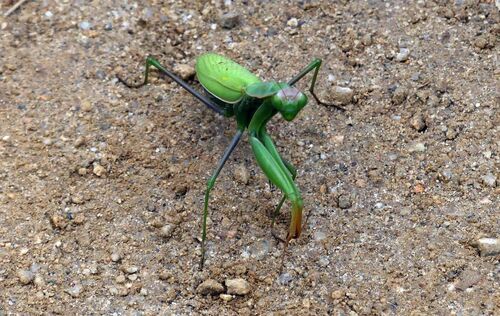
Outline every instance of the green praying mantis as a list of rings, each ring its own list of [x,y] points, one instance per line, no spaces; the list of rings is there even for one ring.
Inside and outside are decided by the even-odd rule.
[[[206,53],[197,58],[195,69],[196,75],[203,88],[209,93],[208,97],[200,93],[174,74],[166,69],[155,59],[147,56],[145,70],[144,81],[139,84],[129,84],[118,76],[118,80],[130,88],[138,88],[148,83],[148,77],[151,66],[156,68],[162,73],[177,83],[209,108],[217,113],[227,117],[235,117],[237,124],[237,131],[218,163],[216,168],[208,181],[205,193],[202,226],[201,256],[200,269],[202,269],[205,261],[208,207],[210,194],[216,180],[228,159],[240,140],[245,130],[248,130],[249,141],[258,164],[271,183],[282,191],[283,196],[273,213],[271,229],[275,218],[287,198],[291,205],[291,219],[286,238],[283,256],[286,252],[289,241],[300,236],[302,229],[302,222],[303,202],[300,191],[294,181],[297,174],[295,167],[281,156],[266,129],[266,125],[275,114],[279,113],[287,121],[292,121],[308,102],[308,97],[293,85],[310,72],[314,71],[309,91],[318,104],[330,105],[342,110],[339,106],[321,102],[314,92],[315,85],[322,60],[316,58],[291,79],[287,82],[263,81],[244,67],[230,59],[214,53]],[[276,238],[280,239],[273,233]]]

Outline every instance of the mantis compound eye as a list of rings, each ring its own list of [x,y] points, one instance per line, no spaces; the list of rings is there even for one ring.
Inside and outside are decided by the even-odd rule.
[[[276,93],[273,97],[272,101],[274,106],[282,115],[285,120],[289,121],[293,120],[301,109],[306,105],[308,100],[306,95],[296,88],[295,87],[287,86]]]

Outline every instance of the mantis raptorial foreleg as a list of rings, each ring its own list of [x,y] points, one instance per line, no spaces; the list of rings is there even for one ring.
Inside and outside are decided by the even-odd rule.
[[[286,199],[286,195],[283,195],[283,196],[280,201],[271,215],[271,232],[273,236],[277,239],[281,241],[285,241],[275,233],[274,228],[275,221],[277,216],[278,216],[282,206],[284,203]],[[295,167],[287,161],[281,157],[282,160],[285,165],[289,171],[292,177],[292,180],[295,180],[296,176],[297,176],[297,172]]]
[[[291,177],[292,181],[295,180],[296,174],[296,170],[290,163],[283,159],[277,150],[269,134],[263,128],[260,133],[260,137],[262,140],[264,145],[283,171],[288,173]],[[280,240],[283,240],[275,234],[273,230],[274,225],[276,216],[278,215],[281,208],[283,204],[286,199],[286,195],[284,195],[272,215],[271,230],[274,237]]]

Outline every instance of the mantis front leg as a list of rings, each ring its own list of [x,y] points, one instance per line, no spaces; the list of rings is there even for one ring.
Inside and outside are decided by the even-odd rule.
[[[284,193],[285,197],[289,199],[292,205],[292,213],[289,230],[287,236],[287,242],[292,239],[300,237],[301,230],[303,202],[300,193],[293,180],[290,172],[286,167],[281,158],[275,149],[274,145],[268,148],[265,144],[271,141],[269,136],[259,139],[256,134],[250,133],[250,142],[257,161],[259,165],[268,178],[268,179]]]
[[[278,163],[283,171],[290,173],[289,174],[294,182],[297,174],[295,167],[281,157],[274,144],[271,137],[263,127],[261,132],[261,136],[260,136],[263,141],[264,146],[268,149],[269,152]],[[273,229],[275,221],[276,216],[278,215],[281,208],[283,204],[286,199],[286,195],[284,195],[274,211],[272,215],[272,219],[271,228],[273,236],[278,239],[283,240],[275,234]]]

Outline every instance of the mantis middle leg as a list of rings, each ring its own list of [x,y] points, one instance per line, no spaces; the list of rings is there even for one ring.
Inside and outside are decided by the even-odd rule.
[[[310,87],[309,86],[309,91],[315,100],[318,104],[323,105],[332,106],[338,109],[338,110],[345,111],[345,109],[339,106],[334,104],[330,104],[320,101],[316,95],[314,89],[319,71],[322,63],[322,60],[316,57],[311,63],[304,68],[295,76],[287,83],[292,86],[310,72],[314,70],[313,76]]]
[[[208,205],[210,192],[214,186],[217,178],[219,174],[223,168],[225,163],[234,149],[237,145],[244,131],[243,129],[238,129],[231,142],[226,149],[215,170],[212,175],[209,179],[207,185],[204,202],[204,208],[202,222],[202,232],[201,253],[200,270],[202,270],[204,265],[205,256],[206,228],[208,213]]]

